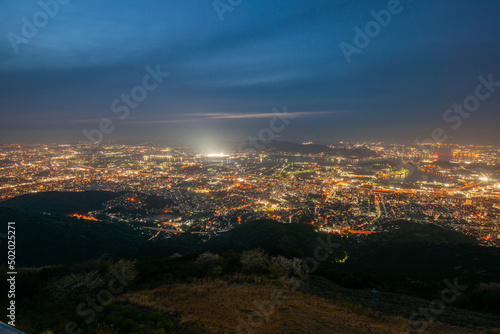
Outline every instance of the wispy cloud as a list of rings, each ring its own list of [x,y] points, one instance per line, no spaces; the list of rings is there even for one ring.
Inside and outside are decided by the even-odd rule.
[[[205,120],[207,119],[183,119],[179,120],[153,120],[139,121],[135,121],[125,122],[128,124],[154,124],[173,123],[181,123],[200,122]]]
[[[244,119],[267,118],[271,118],[277,115],[274,113],[247,113],[243,114],[235,113],[209,113],[205,114],[201,113],[195,114],[188,114],[188,115],[205,117],[211,119]],[[347,112],[345,111],[305,111],[301,112],[289,112],[288,114],[292,115],[296,117],[310,117],[328,114],[333,114]]]
[[[212,120],[239,119],[266,119],[276,117],[275,113],[269,112],[271,113],[204,113],[182,114],[184,116],[191,116],[196,118],[189,118],[170,120],[156,120],[134,121],[128,122],[128,124],[150,124],[173,123],[184,123],[206,121]],[[315,117],[323,115],[327,115],[343,113],[348,111],[304,111],[302,112],[288,112],[289,115],[295,117]]]

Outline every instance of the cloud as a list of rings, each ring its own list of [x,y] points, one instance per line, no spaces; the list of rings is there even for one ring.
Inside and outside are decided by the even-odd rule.
[[[211,3],[197,0],[173,1],[152,0],[147,2],[124,0],[119,3],[70,1],[48,25],[15,56],[7,38],[0,38],[0,121],[3,127],[38,127],[52,133],[58,123],[61,128],[71,123],[78,136],[78,123],[115,116],[110,109],[111,102],[140,83],[146,66],[158,64],[172,75],[135,110],[126,124],[144,124],[144,130],[159,131],[162,124],[210,126],[217,121],[236,132],[245,128],[244,122],[272,117],[270,110],[277,106],[288,105],[309,125],[295,132],[313,130],[319,136],[329,136],[333,123],[343,119],[341,127],[351,134],[351,129],[414,126],[428,132],[426,126],[469,91],[477,76],[500,72],[498,60],[500,47],[494,37],[500,35],[500,21],[496,18],[500,5],[496,2],[444,1],[431,4],[413,1],[401,15],[397,17],[348,66],[338,44],[353,41],[355,26],[363,26],[371,19],[370,11],[386,8],[387,1],[259,0],[245,1],[221,22]],[[0,2],[0,37],[21,29],[23,16],[30,17],[38,8],[36,1],[20,0]],[[486,108],[497,109],[500,100],[492,98]],[[331,120],[327,116],[338,110],[350,110]],[[491,124],[500,121],[499,116],[491,116]],[[40,117],[26,117],[35,113]]]
[[[190,118],[170,120],[157,120],[135,121],[129,121],[128,124],[151,124],[174,123],[186,123],[216,120],[233,120],[256,119],[267,119],[276,117],[276,113],[248,113],[244,114],[232,113],[195,113],[193,114],[182,114],[176,116],[193,116],[198,118]],[[322,115],[329,115],[347,112],[345,111],[306,111],[304,112],[287,112],[287,114],[294,118],[316,117]]]

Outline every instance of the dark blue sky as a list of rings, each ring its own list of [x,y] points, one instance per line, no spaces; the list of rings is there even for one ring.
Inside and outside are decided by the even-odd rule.
[[[245,0],[219,17],[212,0],[90,1],[68,1],[45,23],[39,2],[23,0],[3,0],[0,5],[0,142],[51,141],[77,141],[85,139],[82,131],[98,128],[101,118],[111,118],[115,129],[105,139],[137,141],[155,140],[167,143],[189,137],[202,141],[216,139],[241,139],[269,126],[273,108],[284,109],[296,116],[280,134],[281,138],[300,141],[309,140],[326,143],[335,140],[376,140],[412,142],[429,138],[434,128],[439,127],[456,141],[470,141],[474,143],[500,143],[499,125],[500,87],[456,130],[442,118],[445,111],[475,93],[479,75],[500,82],[500,3],[496,0],[467,1],[461,0],[418,1],[400,0],[399,10],[366,47],[353,54],[349,65],[340,47],[343,42],[354,46],[355,26],[363,29],[373,18],[370,13],[388,9],[388,1],[286,0]],[[123,120],[110,108],[113,101],[142,84],[148,66],[157,67],[170,74]],[[31,23],[38,19],[38,33],[23,36],[24,17]]]

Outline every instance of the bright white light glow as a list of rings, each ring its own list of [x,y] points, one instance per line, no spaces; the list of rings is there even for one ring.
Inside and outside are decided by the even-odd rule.
[[[208,154],[207,157],[225,157],[228,156],[222,153],[217,154],[215,153],[214,153],[212,154]]]

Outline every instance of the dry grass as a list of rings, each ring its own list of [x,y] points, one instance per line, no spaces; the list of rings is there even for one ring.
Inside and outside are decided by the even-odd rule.
[[[120,297],[119,301],[166,312],[175,312],[181,314],[181,321],[184,326],[203,329],[203,333],[236,333],[240,330],[245,333],[399,333],[410,332],[408,319],[389,315],[350,303],[332,300],[291,290],[272,281],[253,283],[245,282],[234,284],[223,281],[206,281],[195,284],[173,284],[146,291],[130,293]],[[466,329],[438,323],[430,323],[424,333],[496,333],[500,330]],[[255,325],[247,327],[241,324],[241,320]],[[264,306],[265,310],[259,314],[259,305]],[[271,301],[274,309],[269,313]]]

